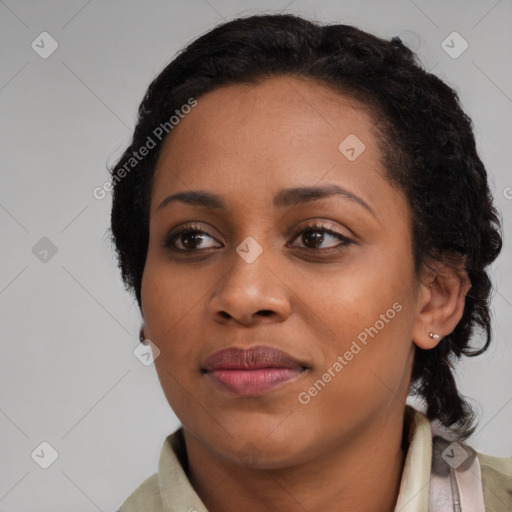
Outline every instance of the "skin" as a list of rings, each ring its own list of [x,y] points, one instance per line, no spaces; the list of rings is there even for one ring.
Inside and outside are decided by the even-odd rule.
[[[387,178],[375,136],[373,117],[357,102],[312,80],[282,75],[249,85],[238,84],[221,87],[199,98],[197,106],[176,126],[166,140],[155,171],[150,209],[150,238],[141,291],[145,334],[162,352],[154,363],[168,402],[184,426],[190,481],[209,511],[322,510],[335,510],[392,511],[396,502],[405,456],[401,448],[405,401],[409,390],[414,344],[429,350],[453,329],[462,315],[468,285],[463,273],[438,262],[416,274],[413,263],[410,209],[406,198]],[[200,371],[202,362],[213,352],[231,346],[248,348],[260,344],[271,345],[306,363],[309,369],[279,388],[259,396],[239,397],[222,390]],[[374,324],[397,302],[402,308],[307,404],[299,403],[298,394],[308,390],[348,349],[360,333]],[[372,211],[341,194],[280,208],[273,208],[272,199],[283,188],[327,185],[337,185],[362,199]],[[172,193],[200,189],[223,196],[227,209],[219,210],[175,202],[157,208]],[[169,233],[191,221],[207,233],[203,238],[177,237],[173,246],[190,251],[185,255],[162,245]],[[337,147],[351,133],[365,143],[365,150],[352,162]],[[249,264],[234,250],[249,236],[262,247],[262,253]],[[319,230],[316,241],[302,231],[318,222],[353,241],[349,245]],[[438,341],[428,337],[431,331],[442,335]]]

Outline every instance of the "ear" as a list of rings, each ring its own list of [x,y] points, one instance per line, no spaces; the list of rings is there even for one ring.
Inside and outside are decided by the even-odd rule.
[[[436,260],[424,265],[420,277],[420,290],[416,317],[413,329],[413,342],[422,349],[432,349],[447,335],[453,331],[463,315],[466,295],[471,287],[465,268],[465,256],[459,255],[455,257],[447,257],[442,260]],[[439,337],[431,337],[430,333]]]

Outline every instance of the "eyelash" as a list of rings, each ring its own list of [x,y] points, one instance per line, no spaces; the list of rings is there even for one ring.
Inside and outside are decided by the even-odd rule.
[[[301,234],[311,231],[315,232],[315,231],[330,235],[338,239],[342,242],[334,247],[330,247],[326,249],[320,249],[304,247],[299,247],[299,249],[304,250],[320,251],[329,253],[334,252],[339,252],[343,250],[348,246],[355,243],[354,241],[343,235],[326,227],[321,223],[316,223],[305,227],[299,231],[293,236],[292,241],[296,240]],[[193,233],[197,234],[206,235],[211,238],[214,238],[210,234],[203,230],[199,226],[193,225],[185,225],[176,232],[172,232],[164,239],[163,246],[174,252],[191,253],[201,251],[201,249],[180,249],[173,246],[175,240],[184,234],[189,234]]]

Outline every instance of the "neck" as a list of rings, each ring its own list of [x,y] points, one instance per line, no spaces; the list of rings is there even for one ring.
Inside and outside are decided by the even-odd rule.
[[[186,431],[184,433],[188,459],[189,480],[209,512],[226,512],[240,509],[246,512],[275,512],[285,510],[295,511],[340,510],[370,510],[374,512],[393,512],[397,500],[407,447],[408,431],[404,429],[404,412],[398,417],[391,415],[392,420],[387,419],[380,422],[373,422],[370,427],[359,430],[350,441],[337,446],[305,463],[276,469],[266,469],[250,468],[226,458],[219,457]]]

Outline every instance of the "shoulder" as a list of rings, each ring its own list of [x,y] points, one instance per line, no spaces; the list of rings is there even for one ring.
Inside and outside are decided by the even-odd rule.
[[[481,469],[484,498],[486,509],[492,512],[499,512],[503,510],[512,510],[512,457],[498,457],[482,454],[477,452],[477,456],[480,464]]]
[[[155,473],[142,482],[123,503],[117,512],[140,512],[143,510],[151,510],[151,512],[162,512],[163,508],[159,486],[159,478],[158,473]]]

